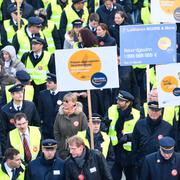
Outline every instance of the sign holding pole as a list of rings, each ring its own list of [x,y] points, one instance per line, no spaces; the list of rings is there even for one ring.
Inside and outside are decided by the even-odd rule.
[[[17,11],[18,25],[18,31],[21,27],[20,22],[21,21],[20,14],[20,0],[16,0],[17,6]]]
[[[94,140],[92,126],[92,117],[91,98],[90,89],[119,88],[119,80],[117,60],[117,49],[116,45],[111,47],[105,47],[87,48],[79,49],[57,50],[55,53],[56,72],[57,80],[57,89],[60,91],[70,91],[83,90],[87,90],[88,98],[88,103],[89,119],[90,125],[91,147],[93,150],[94,146]]]

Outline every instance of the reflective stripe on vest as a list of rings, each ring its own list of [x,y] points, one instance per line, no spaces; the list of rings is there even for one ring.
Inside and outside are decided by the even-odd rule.
[[[5,29],[7,33],[5,34],[7,34],[7,38],[8,42],[12,43],[13,37],[16,32],[15,31],[12,24],[11,26],[10,23],[10,18],[9,20],[5,20],[3,23]],[[22,19],[24,23],[24,24],[21,28],[23,27],[28,23],[26,19],[22,18]]]
[[[51,3],[51,8],[52,14],[50,18],[50,20],[54,22],[55,23],[58,30],[59,30],[60,26],[60,22],[62,11],[62,9],[60,5],[58,3],[57,5],[57,0],[52,0]]]
[[[2,165],[0,165],[0,180],[10,180],[10,179],[9,175],[5,173],[2,169]],[[24,180],[25,170],[25,168],[23,164],[21,164],[21,168],[22,167],[24,171],[22,171],[24,172],[20,171],[18,176],[17,179],[18,180]]]
[[[111,121],[112,119],[111,125],[110,123],[109,131],[108,135],[110,136],[112,143],[113,146],[117,145],[118,143],[117,133],[115,129],[115,126],[117,121],[119,117],[119,115],[117,105],[112,105],[108,110],[108,117]],[[124,123],[123,132],[122,130],[123,134],[132,133],[135,125],[138,120],[139,120],[140,116],[140,112],[137,110],[133,108],[132,109],[131,114],[133,115],[133,119],[129,120]],[[129,151],[130,149],[131,151],[131,145],[128,143],[123,146],[125,150]]]
[[[106,133],[101,131],[102,132],[100,132],[102,136],[104,141],[101,143],[102,151],[102,153],[106,159],[106,156],[107,158],[109,146],[110,142],[110,138]],[[82,138],[85,144],[89,149],[90,147],[90,145],[88,139],[86,137],[86,131],[79,131],[77,135]]]
[[[30,151],[32,156],[32,160],[36,159],[37,156],[39,152],[40,148],[40,146],[41,134],[38,127],[29,126],[30,144]],[[19,150],[21,157],[22,160],[24,160],[24,151],[23,144],[20,134],[19,130],[17,128],[9,132],[10,141],[11,145],[16,149]]]
[[[19,50],[17,56],[19,60],[21,59],[22,55],[26,52],[30,51],[31,49],[30,41],[28,37],[25,32],[25,27],[17,31],[17,37],[19,44]],[[40,33],[40,37],[43,39],[45,39],[43,34],[41,30],[39,33]]]
[[[42,59],[34,68],[34,66],[31,61],[29,57],[30,56],[28,56],[26,64],[26,68],[31,77],[31,78],[34,82],[37,86],[38,85],[45,83],[47,78],[47,75],[46,75],[48,71],[48,65],[51,55],[52,54],[46,51],[44,51],[44,54]]]
[[[34,89],[32,85],[25,85],[24,90],[25,88],[24,92],[25,94],[24,95],[24,99],[27,100],[32,101],[34,96]],[[9,103],[12,99],[11,93],[8,91],[13,85],[8,85],[6,86],[5,87],[6,99],[6,103]]]
[[[142,7],[141,10],[141,19],[143,22],[143,24],[151,24],[150,17],[150,13],[149,6],[144,6],[146,7]]]
[[[53,53],[54,53],[55,49],[55,46],[52,34],[53,30],[55,26],[54,22],[48,20],[48,26],[44,27],[46,28],[42,30],[44,31],[42,31],[45,37],[48,44],[48,52]]]
[[[100,4],[100,0],[94,0],[94,11],[95,13],[98,8],[99,8]]]
[[[178,118],[177,120],[178,116],[177,115],[179,111],[177,107],[169,106],[168,107],[164,107],[163,116],[163,118],[162,119],[169,123],[171,125],[173,125],[173,120],[175,117],[177,122]],[[148,106],[147,102],[143,104],[144,111],[145,117],[147,117],[148,111]]]
[[[66,32],[70,31],[72,28],[72,22],[77,19],[80,19],[80,18],[77,13],[73,10],[71,6],[67,5],[69,6],[66,6],[64,10],[66,14],[67,19],[67,23]],[[83,21],[83,26],[86,26],[87,24],[89,15],[88,10],[85,6],[84,8],[84,12],[81,19]]]

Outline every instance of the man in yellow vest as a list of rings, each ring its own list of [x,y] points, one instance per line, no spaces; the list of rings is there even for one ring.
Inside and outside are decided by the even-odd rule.
[[[9,134],[7,142],[7,146],[9,147],[13,147],[19,150],[21,159],[26,163],[30,162],[32,160],[36,159],[37,156],[40,151],[40,147],[41,135],[39,128],[34,126],[28,126],[28,120],[26,114],[22,113],[17,113],[14,118],[16,128],[13,130],[9,132]]]
[[[110,138],[106,133],[100,130],[101,122],[102,118],[99,114],[95,113],[93,113],[92,116],[92,126],[94,137],[94,149],[99,151],[102,152],[102,153],[106,159],[110,169],[112,169],[112,167],[114,163],[115,158],[114,156],[114,152]],[[90,124],[89,122],[89,127],[88,129],[83,131],[79,131],[77,135],[81,137],[84,141],[85,145],[89,148],[90,148]]]
[[[45,38],[41,30],[42,22],[42,20],[38,17],[30,17],[28,20],[28,25],[24,26],[24,27],[17,31],[13,38],[12,45],[15,47],[18,58],[20,60],[22,56],[25,52],[27,52],[31,50],[31,42],[33,38],[37,36],[42,38],[45,39]]]
[[[16,179],[20,180],[24,180],[24,175],[25,167],[22,165],[19,151],[13,148],[8,148],[5,153],[4,160],[2,164],[0,166],[0,179],[3,180],[16,180]]]
[[[14,35],[18,29],[18,18],[17,5],[13,4],[11,4],[8,6],[8,10],[11,15],[11,18],[3,21],[2,32],[1,32],[2,34],[2,38],[3,46],[5,46],[12,43],[12,40]],[[20,8],[20,27],[22,27],[26,25],[27,24],[27,20],[21,17],[22,16],[22,12]]]
[[[16,80],[15,84],[5,86],[5,90],[3,91],[2,92],[2,96],[0,102],[0,108],[5,105],[5,104],[10,102],[12,100],[11,93],[8,91],[13,85],[18,84],[23,84],[24,86],[24,99],[27,100],[32,101],[34,96],[34,89],[32,85],[30,85],[30,76],[26,71],[22,70],[18,71],[16,73],[15,81]]]
[[[55,74],[55,64],[54,55],[50,55],[52,54],[47,51],[44,51],[43,48],[45,44],[45,40],[39,37],[35,37],[32,41],[32,51],[28,52],[23,54],[21,61],[24,63],[27,70],[31,77],[31,84],[33,85],[34,89],[34,101],[37,106],[38,102],[39,92],[45,89],[46,89],[46,85],[47,73],[48,72]]]
[[[87,9],[84,4],[85,4],[86,0],[72,0],[72,5],[68,5],[63,11],[61,16],[60,29],[60,34],[62,42],[64,42],[64,36],[66,32],[72,30],[72,22],[77,19],[81,19],[83,22],[83,27],[87,25],[88,21],[89,14]]]
[[[139,120],[140,116],[140,112],[132,107],[133,102],[134,100],[134,96],[128,92],[126,91],[120,91],[117,98],[117,104],[112,105],[108,110],[108,117],[111,121],[109,129],[109,135],[111,139],[112,143],[114,147],[115,157],[115,163],[112,169],[112,173],[114,180],[118,180],[121,179],[123,170],[127,180],[131,180],[135,179],[135,168],[133,162],[133,155],[131,147],[132,141],[132,133],[135,125],[138,120]]]

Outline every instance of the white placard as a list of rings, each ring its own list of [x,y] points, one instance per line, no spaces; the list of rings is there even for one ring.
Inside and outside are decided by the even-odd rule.
[[[118,71],[117,60],[117,49],[116,45],[111,47],[101,47],[91,48],[75,49],[57,50],[55,53],[56,71],[58,90],[62,91],[83,90],[98,89],[115,88],[119,87]]]
[[[158,94],[159,107],[173,106],[180,105],[180,63],[174,63],[172,64],[162,65],[156,66],[156,71]]]

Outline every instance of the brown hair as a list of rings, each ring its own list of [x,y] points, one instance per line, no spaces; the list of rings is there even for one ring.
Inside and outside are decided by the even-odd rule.
[[[82,145],[85,146],[84,142],[82,138],[76,135],[73,136],[68,139],[68,144],[71,145],[75,144],[78,148],[79,147]]]
[[[101,23],[96,27],[100,26],[105,32],[106,29],[106,33],[109,34],[108,27],[105,23]]]
[[[27,117],[25,113],[19,112],[21,113],[16,113],[14,117],[14,120],[17,121],[22,119],[23,118],[27,120],[28,121]]]
[[[89,21],[94,21],[99,22],[100,18],[98,14],[96,13],[91,13],[89,17]]]
[[[91,47],[98,46],[98,41],[96,37],[89,29],[85,28],[84,28],[80,30],[79,33],[80,34],[82,39],[82,43],[84,47]]]
[[[21,153],[16,149],[14,148],[8,148],[5,152],[4,157],[5,161],[9,159],[12,160],[15,158],[13,157],[17,155]]]

